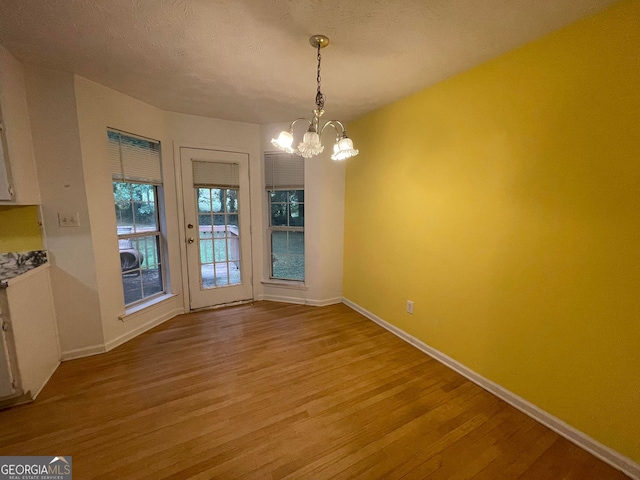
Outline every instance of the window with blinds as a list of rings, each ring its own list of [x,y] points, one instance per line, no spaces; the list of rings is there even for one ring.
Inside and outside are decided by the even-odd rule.
[[[304,218],[304,159],[296,155],[283,153],[265,153],[265,188],[267,196],[269,217],[268,228],[268,233],[270,245],[270,278],[284,280],[304,281],[305,277]]]
[[[265,185],[267,190],[284,189],[304,189],[304,158],[293,154],[279,153],[265,153]]]
[[[163,206],[161,201],[162,175],[160,145],[157,141],[113,130],[107,130],[108,153],[112,179],[123,289],[126,307],[138,304],[165,292],[164,265],[164,246],[160,218],[163,213]]]
[[[157,185],[162,185],[162,174],[159,142],[110,130],[108,134],[108,148],[111,173],[114,180],[139,182]]]

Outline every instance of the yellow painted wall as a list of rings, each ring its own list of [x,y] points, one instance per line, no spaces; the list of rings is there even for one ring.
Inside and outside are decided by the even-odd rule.
[[[348,161],[346,176],[344,296],[364,308],[635,461],[640,463],[640,1],[627,0],[591,17],[350,123],[349,132],[361,154]],[[415,301],[415,315],[405,313],[406,299]]]
[[[19,252],[43,249],[43,243],[41,229],[39,222],[39,206],[0,206],[0,253],[13,252]]]

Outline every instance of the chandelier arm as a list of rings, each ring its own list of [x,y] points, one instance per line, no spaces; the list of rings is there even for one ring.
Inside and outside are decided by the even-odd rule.
[[[312,121],[306,118],[300,117],[301,118],[297,118],[292,121],[289,127],[290,131],[292,131],[295,124],[296,123],[299,121],[306,121],[310,126],[312,123]]]
[[[330,120],[324,124],[320,131],[320,134],[322,134],[325,128],[330,125],[331,126],[336,130],[336,134],[339,135],[343,135],[343,137],[346,133],[346,130],[344,126],[340,121],[334,120]],[[336,124],[340,126],[341,130],[338,130]]]

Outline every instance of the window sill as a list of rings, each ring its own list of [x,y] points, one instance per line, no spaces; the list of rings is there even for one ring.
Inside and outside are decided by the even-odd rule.
[[[289,281],[277,280],[269,279],[271,280],[262,281],[261,283],[266,286],[272,287],[283,288],[298,290],[308,290],[308,286],[305,285],[304,282],[294,281]]]
[[[128,320],[147,309],[153,307],[170,299],[178,295],[174,293],[167,293],[154,298],[148,301],[141,304],[136,305],[130,308],[126,309],[124,314],[118,316],[119,320],[123,321],[123,322]]]

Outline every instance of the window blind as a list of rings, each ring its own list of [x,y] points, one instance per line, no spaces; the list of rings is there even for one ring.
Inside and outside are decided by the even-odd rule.
[[[235,163],[208,161],[202,160],[193,160],[192,164],[193,172],[193,179],[194,187],[204,187],[239,188],[239,164]]]
[[[162,174],[160,154],[160,142],[128,135],[116,131],[108,130],[108,153],[112,177],[115,181],[122,181],[148,183],[162,185]]]
[[[267,190],[280,189],[304,189],[304,158],[293,154],[267,152],[265,155],[265,187]]]

